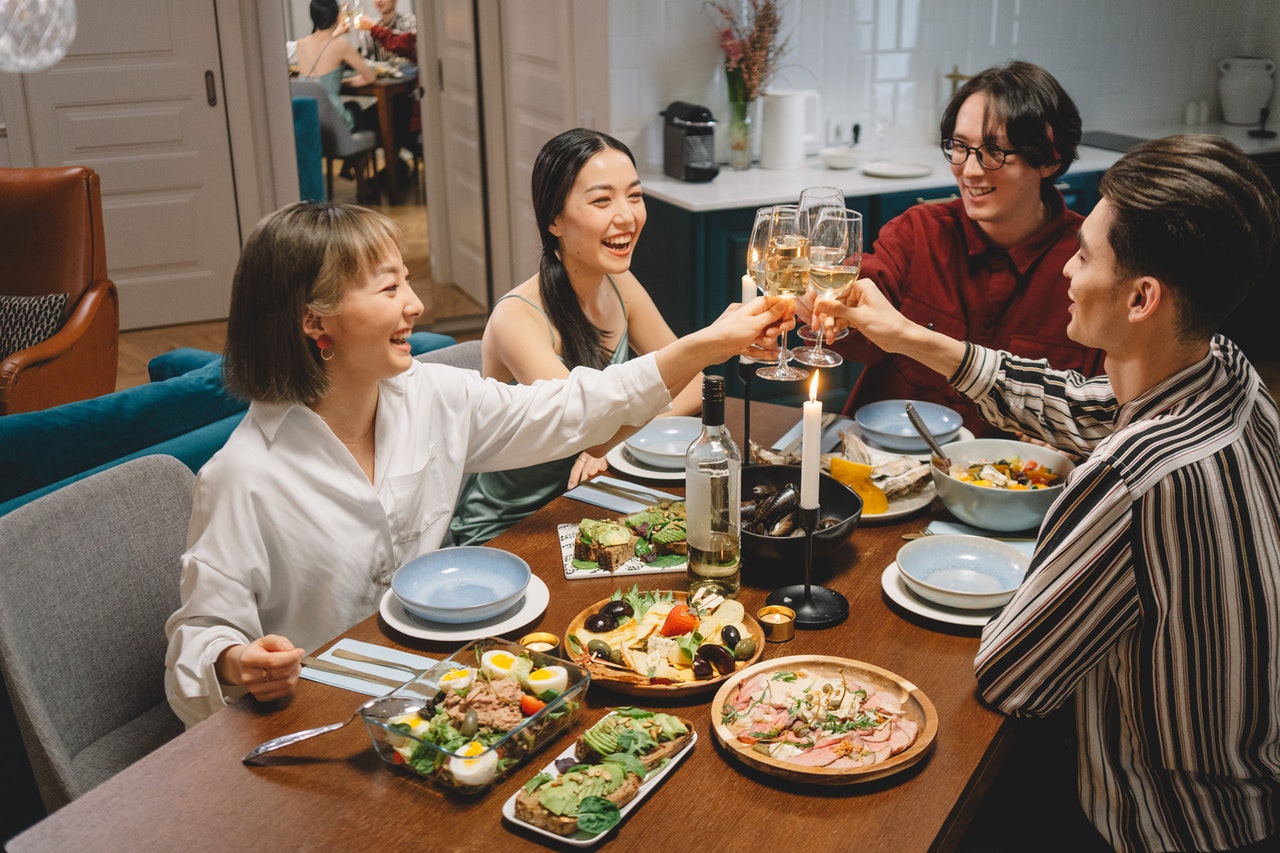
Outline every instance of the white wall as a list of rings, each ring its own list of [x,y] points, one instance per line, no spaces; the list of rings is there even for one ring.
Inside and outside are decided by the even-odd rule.
[[[783,28],[792,46],[775,84],[781,88],[812,88],[821,91],[825,116],[848,127],[855,119],[864,126],[864,143],[877,117],[884,123],[887,142],[931,142],[937,137],[937,122],[952,88],[942,76],[956,65],[967,74],[1015,57],[1038,63],[1055,75],[1076,101],[1087,129],[1181,122],[1187,100],[1209,98],[1216,110],[1217,60],[1231,55],[1258,55],[1280,60],[1280,2],[1273,0],[865,0],[781,0]],[[661,161],[661,110],[673,99],[706,104],[719,117],[727,112],[715,21],[701,0],[610,0],[611,129],[644,161]],[[1271,112],[1280,117],[1278,92]]]

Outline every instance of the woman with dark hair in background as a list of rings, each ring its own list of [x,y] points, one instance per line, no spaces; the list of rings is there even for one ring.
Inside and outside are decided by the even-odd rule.
[[[532,170],[532,196],[542,249],[538,273],[514,288],[495,304],[483,336],[483,371],[486,376],[523,384],[567,376],[575,366],[600,367],[659,349],[676,338],[648,293],[628,268],[646,217],[643,193],[631,151],[620,141],[597,131],[579,128],[561,133],[543,145]],[[481,544],[570,487],[608,469],[603,454],[637,428],[627,427],[578,455],[571,455],[539,466],[478,474],[463,491],[451,529],[458,544]],[[700,410],[700,382],[694,381],[679,395],[666,415],[690,415]]]
[[[1076,157],[1082,123],[1075,104],[1052,75],[1032,63],[1015,61],[977,73],[951,98],[940,123],[942,148],[957,183],[960,198],[936,204],[918,204],[881,227],[872,252],[864,255],[861,276],[873,279],[892,304],[914,321],[955,338],[1049,360],[1056,366],[1092,376],[1102,373],[1102,353],[1066,337],[1068,299],[1063,267],[1076,250],[1082,216],[1067,209],[1062,194],[1054,185]],[[833,345],[850,360],[865,364],[847,403],[846,414],[879,399],[911,399],[938,402],[962,413],[966,426],[979,436],[1002,434],[982,420],[973,404],[950,388],[943,378],[903,356],[886,353],[855,332]],[[808,299],[799,303],[802,316],[808,311]]]

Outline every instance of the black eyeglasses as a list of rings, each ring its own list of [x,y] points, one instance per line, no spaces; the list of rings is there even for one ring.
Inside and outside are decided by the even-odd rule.
[[[965,165],[971,153],[976,155],[980,167],[986,170],[996,170],[1001,168],[1009,155],[1019,153],[1017,149],[1007,149],[988,143],[976,147],[967,145],[953,138],[949,138],[942,141],[941,148],[948,161],[953,165]]]

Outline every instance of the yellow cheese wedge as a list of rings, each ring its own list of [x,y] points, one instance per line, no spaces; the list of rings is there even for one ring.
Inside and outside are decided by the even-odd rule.
[[[831,477],[851,488],[863,499],[863,515],[872,515],[884,513],[888,508],[888,500],[883,490],[871,481],[871,466],[833,455],[831,459]]]

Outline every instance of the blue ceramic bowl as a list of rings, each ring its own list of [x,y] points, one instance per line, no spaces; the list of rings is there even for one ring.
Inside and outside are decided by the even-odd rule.
[[[654,467],[684,470],[686,452],[690,444],[700,436],[702,427],[700,418],[685,416],[673,416],[654,419],[624,441],[627,451],[639,461]]]
[[[481,546],[463,546],[439,549],[416,558],[403,566],[393,575],[391,585],[393,593],[409,613],[427,621],[448,624],[465,624],[489,619],[514,607],[522,598],[531,576],[530,566],[523,559],[503,550]]]
[[[963,534],[938,534],[923,537],[909,542],[897,552],[897,566],[904,582],[912,592],[937,604],[965,610],[984,610],[1002,606],[1007,603],[1022,581],[1030,564],[1030,555],[1011,544],[983,537]]]
[[[885,449],[909,453],[920,453],[929,451],[927,443],[920,436],[908,416],[905,407],[908,402],[912,404],[940,445],[955,439],[963,425],[962,417],[951,409],[931,402],[904,400],[886,400],[864,405],[855,412],[854,418],[862,433],[863,438]]]

